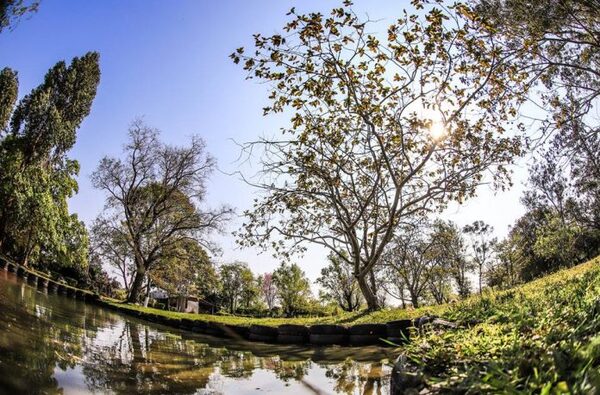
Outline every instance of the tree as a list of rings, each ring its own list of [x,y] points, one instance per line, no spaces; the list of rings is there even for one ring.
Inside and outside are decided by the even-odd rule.
[[[540,159],[543,166],[533,169],[533,177],[552,175],[552,181],[570,181],[557,184],[563,188],[559,192],[568,196],[579,223],[596,231],[600,228],[600,135],[595,113],[600,93],[600,2],[596,0],[552,0],[541,2],[534,2],[522,0],[479,0],[474,2],[482,23],[493,26],[493,35],[498,43],[508,55],[506,61],[527,72],[527,84],[541,88],[539,93],[530,97],[541,108],[547,109],[547,115],[540,120],[542,143],[546,143]],[[550,191],[556,184],[542,184],[541,192]],[[562,216],[562,208],[557,208]]]
[[[3,0],[0,4],[0,33],[7,28],[12,30],[23,16],[29,13],[37,12],[41,0],[26,1],[24,0]]]
[[[348,7],[336,8],[328,17],[319,13],[299,14],[292,10],[284,35],[277,34],[267,37],[256,33],[253,54],[247,54],[242,47],[231,55],[232,60],[243,65],[249,77],[271,83],[270,105],[264,108],[264,114],[291,112],[290,126],[284,129],[282,136],[248,143],[243,147],[247,152],[262,151],[262,168],[257,178],[244,180],[264,191],[264,195],[245,213],[247,220],[238,234],[240,244],[275,248],[275,252],[284,258],[304,250],[307,243],[320,245],[328,249],[350,266],[370,310],[379,308],[377,283],[370,280],[398,226],[420,214],[442,208],[451,200],[461,201],[474,195],[485,171],[499,187],[509,180],[508,166],[520,152],[520,137],[510,137],[504,132],[522,99],[521,76],[517,69],[501,61],[496,46],[481,33],[482,26],[470,22],[471,9],[463,4],[443,10],[431,6],[422,16],[406,14],[390,26],[385,37],[368,34],[371,24],[360,19]],[[417,8],[423,8],[422,2],[415,1]]]
[[[482,291],[483,269],[489,264],[492,257],[497,239],[492,237],[493,230],[492,226],[481,221],[474,221],[473,223],[464,227],[462,232],[470,237],[471,244],[472,258],[478,270],[478,277],[479,295]]]
[[[222,285],[222,299],[227,308],[229,313],[234,314],[241,306],[248,308],[257,295],[255,281],[253,273],[249,268],[246,263],[240,262],[235,262],[228,264],[222,265],[220,269],[220,278]]]
[[[135,275],[129,291],[128,302],[137,302],[146,277],[170,246],[186,240],[194,240],[210,250],[213,246],[204,239],[210,232],[218,231],[233,211],[224,206],[214,210],[204,210],[200,208],[206,197],[206,183],[215,166],[215,160],[206,152],[204,140],[193,136],[189,145],[184,147],[169,146],[159,141],[159,131],[146,126],[140,120],[133,122],[129,130],[129,140],[124,149],[124,159],[104,157],[92,177],[93,185],[107,194],[104,213],[99,216],[98,223],[112,232],[118,233],[118,238],[126,241],[135,266]]]
[[[261,294],[266,304],[269,311],[271,311],[275,306],[277,295],[277,288],[273,279],[273,273],[266,273],[259,277],[259,282],[260,286]]]
[[[586,125],[587,114],[592,110],[600,92],[600,73],[597,68],[600,63],[600,43],[597,38],[600,33],[600,2],[596,0],[552,0],[541,2],[534,2],[523,0],[473,0],[478,22],[494,27],[490,30],[496,41],[508,55],[505,61],[512,62],[527,71],[528,84],[537,84],[546,89],[539,97],[550,111],[551,116],[544,121],[543,128],[547,130],[560,130],[567,140],[574,138],[583,142],[598,132],[596,127]]]
[[[425,223],[418,223],[413,225],[404,227],[398,232],[385,256],[386,264],[391,268],[390,273],[394,282],[399,282],[408,293],[413,307],[419,307],[421,300],[429,286],[430,282],[430,277],[435,264],[434,255],[432,254],[434,242],[427,237],[428,225]],[[396,296],[404,303],[404,292]]]
[[[354,277],[350,266],[340,260],[338,256],[334,254],[329,254],[328,259],[330,264],[321,270],[321,276],[317,279],[317,283],[324,289],[324,296],[334,301],[345,311],[351,312],[359,309],[362,302],[360,290]]]
[[[433,265],[429,272],[428,285],[428,291],[436,304],[443,304],[448,302],[452,291],[450,272],[447,267],[443,267],[444,261],[441,257],[437,257],[438,263]]]
[[[497,259],[493,262],[486,274],[486,281],[488,286],[497,287],[504,289],[510,288],[515,286],[521,282],[521,269],[524,260],[520,253],[521,252],[514,238],[506,238],[495,245]]]
[[[308,299],[311,297],[310,284],[304,273],[298,265],[282,263],[273,273],[273,280],[278,290],[278,297],[284,312],[288,317],[293,316],[308,305]]]
[[[74,145],[78,128],[85,117],[89,114],[100,78],[98,53],[89,53],[80,58],[74,58],[69,66],[61,61],[48,71],[43,82],[16,104],[18,82],[15,71],[5,68],[0,74],[0,161],[0,251],[17,258],[22,265],[28,265],[31,260],[43,259],[42,267],[75,269],[84,274],[87,263],[87,232],[77,216],[69,213],[67,200],[76,193],[78,187],[75,178],[79,171],[79,163],[67,157],[67,153]]]
[[[122,284],[128,295],[136,272],[133,254],[128,244],[126,232],[122,229],[114,229],[107,221],[102,218],[98,218],[91,227],[91,238],[92,254],[99,260],[117,269],[120,275]]]
[[[103,267],[102,262],[99,258],[98,255],[90,254],[87,276],[86,277],[86,288],[101,295],[112,297],[115,298],[115,291],[120,288],[119,282],[114,278],[110,277]]]
[[[470,295],[471,289],[470,281],[468,275],[473,268],[471,264],[466,257],[465,244],[464,239],[458,227],[451,221],[436,220],[433,225],[433,232],[431,237],[435,242],[435,255],[439,266],[446,268],[454,280],[459,297],[464,298]]]
[[[194,240],[183,240],[175,244],[169,245],[162,254],[154,269],[148,276],[152,284],[168,292],[169,296],[201,296],[199,286],[215,272],[207,252]]]

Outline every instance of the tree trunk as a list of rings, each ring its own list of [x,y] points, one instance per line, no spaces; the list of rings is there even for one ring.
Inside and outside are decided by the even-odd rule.
[[[479,265],[479,293],[481,296],[482,292],[482,265]]]
[[[136,274],[133,282],[127,300],[128,303],[137,303],[139,299],[140,293],[142,289],[145,278],[145,268],[137,267]]]
[[[144,300],[144,307],[147,307],[149,302],[150,294],[150,288],[151,284],[150,279],[148,279],[146,287],[146,294]]]
[[[412,307],[414,308],[418,308],[419,306],[418,296],[412,292],[411,293],[411,299]]]
[[[380,310],[379,302],[377,297],[369,285],[365,276],[357,276],[357,282],[359,286],[367,304],[367,309],[371,311]]]

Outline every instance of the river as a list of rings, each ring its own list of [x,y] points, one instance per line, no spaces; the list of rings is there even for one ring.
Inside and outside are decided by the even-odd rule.
[[[11,273],[0,271],[0,394],[130,394],[137,393],[160,394],[252,394],[256,393],[287,394],[341,393],[346,394],[388,394],[391,369],[387,361],[393,358],[394,350],[372,347],[362,348],[281,346],[235,341],[196,334],[147,322],[65,296],[48,293],[28,285]]]

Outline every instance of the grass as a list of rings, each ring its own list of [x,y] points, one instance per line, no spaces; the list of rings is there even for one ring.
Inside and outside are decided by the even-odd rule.
[[[213,315],[209,314],[182,313],[123,303],[117,300],[103,297],[105,302],[120,309],[137,311],[154,314],[174,319],[188,319],[200,321],[218,322],[218,323],[235,325],[248,326],[255,324],[270,326],[278,326],[284,324],[315,325],[313,324],[335,324],[350,325],[364,323],[384,323],[393,320],[419,317],[428,314],[432,314],[441,315],[445,310],[447,306],[431,306],[415,309],[406,309],[392,308],[370,313],[365,311],[349,313],[346,312],[336,315],[321,317],[272,318],[256,318],[224,314]]]
[[[475,297],[454,305],[441,307],[445,317],[459,321],[477,320],[481,322],[473,327],[449,331],[439,331],[431,328],[419,334],[415,332],[412,341],[401,350],[407,357],[409,367],[416,369],[422,380],[421,384],[433,392],[468,393],[531,393],[548,394],[571,393],[600,394],[600,258],[596,259],[578,266],[558,272],[514,289],[501,292],[487,292],[481,297]]]

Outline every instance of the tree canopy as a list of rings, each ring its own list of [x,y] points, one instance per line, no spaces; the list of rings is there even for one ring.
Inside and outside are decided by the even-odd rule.
[[[351,266],[370,310],[379,307],[373,282],[368,281],[398,226],[430,211],[443,208],[451,200],[462,201],[474,195],[485,174],[498,186],[507,185],[510,176],[507,167],[521,152],[520,134],[508,133],[517,108],[524,97],[521,85],[524,77],[517,68],[501,60],[499,48],[483,34],[488,27],[473,22],[472,9],[463,4],[448,8],[429,7],[420,14],[406,14],[389,26],[385,35],[369,34],[374,23],[359,18],[347,5],[326,15],[319,13],[299,14],[292,10],[283,34],[254,36],[254,51],[249,53],[241,47],[230,56],[234,62],[242,64],[249,78],[271,83],[270,105],[264,108],[264,114],[290,113],[290,123],[281,136],[248,143],[247,151],[262,150],[262,170],[256,177],[244,179],[265,192],[246,213],[247,220],[239,234],[241,244],[273,247],[282,258],[303,250],[308,242],[323,246]],[[424,8],[424,3],[416,1],[417,8]]]

